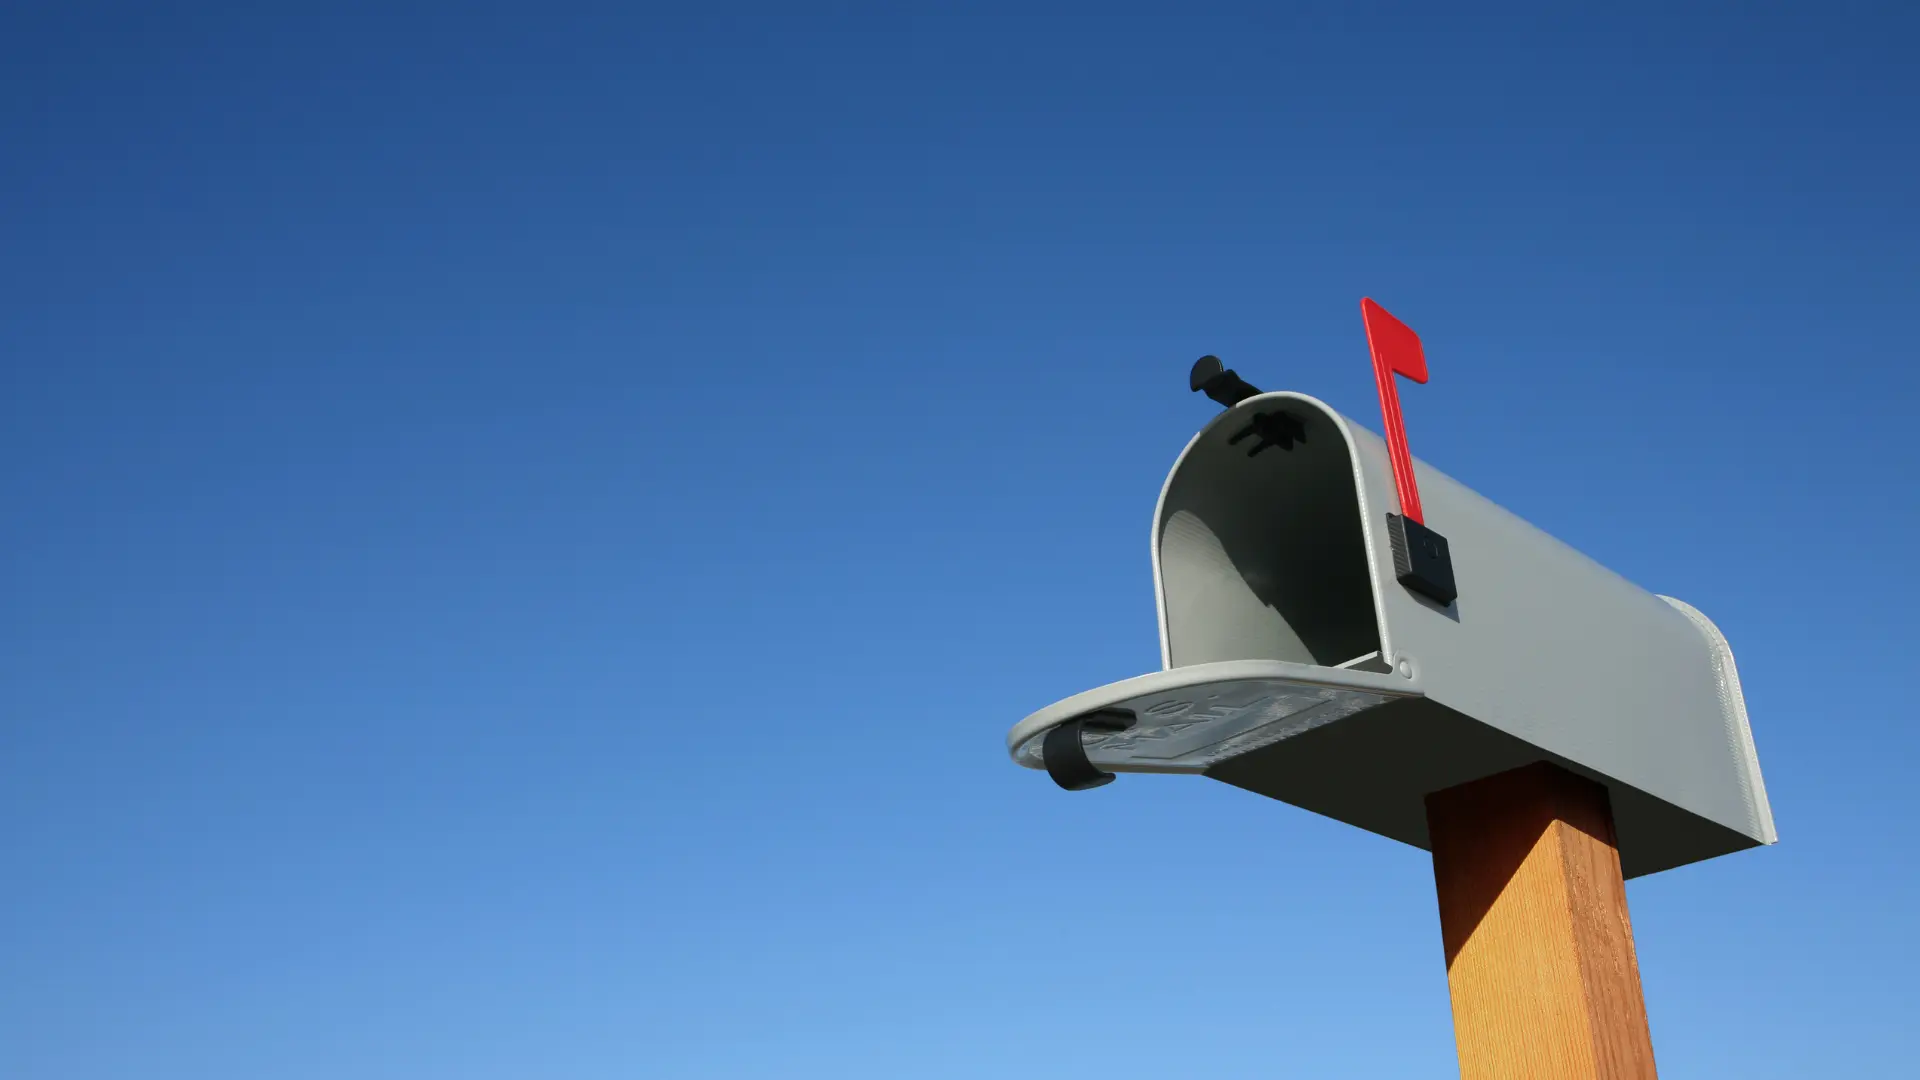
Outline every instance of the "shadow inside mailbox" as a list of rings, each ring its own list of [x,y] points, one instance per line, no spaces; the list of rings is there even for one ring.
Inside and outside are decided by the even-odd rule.
[[[1331,419],[1308,403],[1291,400],[1270,407],[1296,420],[1305,437],[1286,447],[1260,444],[1243,423],[1218,423],[1191,448],[1164,492],[1156,541],[1165,608],[1167,666],[1176,667],[1227,660],[1267,659],[1334,667],[1380,652],[1381,641],[1353,465],[1345,439]]]

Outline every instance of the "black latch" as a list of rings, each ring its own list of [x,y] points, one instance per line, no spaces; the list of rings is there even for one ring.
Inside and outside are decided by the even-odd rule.
[[[1093,765],[1087,755],[1082,738],[1082,730],[1109,731],[1122,731],[1132,727],[1138,718],[1130,709],[1108,708],[1071,719],[1047,731],[1042,742],[1042,761],[1051,778],[1061,787],[1070,791],[1088,790],[1112,782],[1115,776]]]
[[[1250,397],[1257,395],[1260,391],[1244,380],[1233,370],[1224,368],[1222,363],[1215,355],[1205,355],[1195,362],[1190,373],[1190,391],[1203,392],[1211,399],[1225,407],[1229,408]]]

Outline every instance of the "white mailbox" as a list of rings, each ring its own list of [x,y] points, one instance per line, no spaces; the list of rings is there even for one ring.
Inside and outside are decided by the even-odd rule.
[[[1644,591],[1424,463],[1409,459],[1431,533],[1400,518],[1388,444],[1310,396],[1281,392],[1245,397],[1205,426],[1176,460],[1154,514],[1152,548],[1163,670],[1074,695],[1029,716],[1012,729],[1007,744],[1016,763],[1051,772],[1064,787],[1093,787],[1122,772],[1199,773],[1423,848],[1428,846],[1424,797],[1432,792],[1537,761],[1552,761],[1605,784],[1610,791],[1624,874],[1641,875],[1776,840],[1731,650],[1711,621],[1683,602]]]

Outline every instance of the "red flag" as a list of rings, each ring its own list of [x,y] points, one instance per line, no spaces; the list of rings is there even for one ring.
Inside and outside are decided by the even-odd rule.
[[[1390,371],[1422,384],[1428,382],[1428,372],[1420,339],[1416,333],[1371,299],[1362,299],[1362,311],[1370,347],[1376,364],[1384,363]]]
[[[1421,342],[1417,334],[1370,298],[1362,298],[1361,307],[1382,407],[1391,462],[1403,517],[1425,524],[1393,375],[1399,374],[1421,384],[1428,382],[1428,371]]]

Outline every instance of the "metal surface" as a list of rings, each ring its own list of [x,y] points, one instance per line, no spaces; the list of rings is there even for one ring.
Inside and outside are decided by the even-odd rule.
[[[1041,740],[1047,730],[1068,720],[1110,708],[1123,708],[1136,714],[1136,724],[1119,732],[1086,731],[1082,739],[1088,759],[1096,766],[1114,771],[1200,773],[1215,765],[1392,700],[1419,694],[1408,680],[1349,669],[1327,669],[1274,661],[1235,661],[1175,669],[1110,684],[1059,702],[1025,719],[1008,736],[1008,748],[1017,763],[1042,769]]]
[[[1608,784],[1619,819],[1623,860],[1631,876],[1776,839],[1731,652],[1705,615],[1641,589],[1425,464],[1414,462],[1427,523],[1449,540],[1459,598],[1444,606],[1397,583],[1385,516],[1399,504],[1387,448],[1380,438],[1304,394],[1268,393],[1246,399],[1218,416],[1191,441],[1168,477],[1155,513],[1152,550],[1165,672],[1090,691],[1040,711],[1017,726],[1010,747],[1017,759],[1035,734],[1081,712],[1131,701],[1149,710],[1184,693],[1189,712],[1211,701],[1219,713],[1199,726],[1164,725],[1151,740],[1136,730],[1086,744],[1090,759],[1112,771],[1199,772],[1424,846],[1420,801],[1425,793],[1536,760],[1552,760]],[[1274,412],[1284,412],[1305,434],[1292,448],[1249,457],[1233,436]],[[1266,662],[1264,674],[1226,674],[1232,662]],[[1362,670],[1336,666],[1372,654]]]

